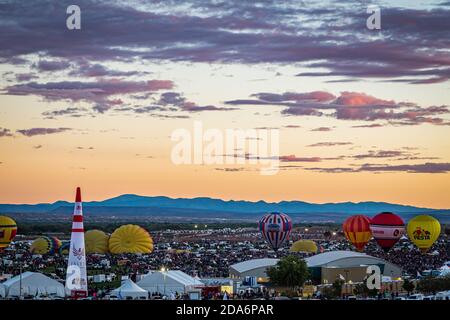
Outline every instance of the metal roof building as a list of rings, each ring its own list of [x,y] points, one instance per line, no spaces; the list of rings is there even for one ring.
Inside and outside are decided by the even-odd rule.
[[[401,276],[402,272],[401,268],[385,260],[362,253],[351,251],[331,251],[312,256],[305,259],[313,279],[317,282],[326,283],[332,282],[338,278],[344,279],[347,281],[360,282],[367,276],[367,267],[375,265],[379,267],[382,275],[397,278]],[[257,277],[259,281],[267,280],[266,269],[277,264],[278,259],[256,259],[242,262],[230,266],[230,277],[235,278],[244,278],[247,276]]]
[[[280,259],[265,258],[263,259],[255,259],[242,262],[231,265],[229,270],[231,278],[244,278],[247,276],[255,277],[261,280],[267,278],[266,270],[270,267],[276,265],[279,260]]]

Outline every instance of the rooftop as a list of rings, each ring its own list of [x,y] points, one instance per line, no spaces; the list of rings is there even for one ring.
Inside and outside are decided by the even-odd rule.
[[[256,259],[244,261],[230,266],[230,268],[232,268],[238,272],[243,273],[241,272],[246,272],[251,270],[263,267],[270,267],[276,265],[276,263],[280,260],[278,259],[268,258],[265,258],[261,259]]]

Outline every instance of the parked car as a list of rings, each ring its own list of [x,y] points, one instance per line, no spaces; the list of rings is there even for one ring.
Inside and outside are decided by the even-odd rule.
[[[435,296],[435,300],[450,300],[450,291],[441,291],[443,292],[438,292]]]
[[[424,300],[424,295],[422,294],[414,294],[410,296],[406,299],[409,300]]]

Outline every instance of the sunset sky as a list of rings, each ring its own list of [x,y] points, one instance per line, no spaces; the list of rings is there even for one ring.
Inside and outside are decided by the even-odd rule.
[[[73,199],[76,185],[82,187],[84,201],[100,200],[126,193],[154,196],[187,197],[207,196],[218,198],[274,201],[297,200],[312,202],[380,201],[436,208],[450,208],[450,1],[282,1],[276,0],[244,1],[240,0],[88,1],[0,0],[0,203],[34,203]],[[277,175],[261,176],[258,165],[244,164],[220,165],[174,165],[170,157],[174,143],[170,138],[172,131],[182,128],[192,131],[195,120],[202,121],[204,128],[229,129],[275,128],[280,130],[280,171]],[[381,7],[381,30],[366,29],[367,5],[373,3]],[[66,9],[71,3],[81,7],[81,30],[67,30]],[[245,156],[245,150],[236,150],[236,156]]]

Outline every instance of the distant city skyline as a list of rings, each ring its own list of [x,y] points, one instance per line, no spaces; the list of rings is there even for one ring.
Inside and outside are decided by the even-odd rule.
[[[85,201],[102,200],[122,194],[134,194],[180,198],[205,197],[268,202],[298,200],[312,203],[378,201],[432,208],[450,208],[450,90],[450,19],[449,1],[350,1],[343,3],[332,1],[209,1],[199,0],[154,2],[150,1],[75,1],[81,10],[81,30],[67,30],[66,24],[68,1],[6,1],[0,8],[0,69],[0,203],[42,203],[60,200],[72,201],[75,188],[81,186]],[[251,164],[175,165],[171,160],[171,133],[179,128],[193,130],[194,121],[201,121],[207,130],[278,128],[280,135],[280,172],[272,176],[260,175],[259,167]],[[366,29],[368,3],[379,5],[381,12],[381,30]],[[245,150],[236,150],[232,157],[250,157]]]

